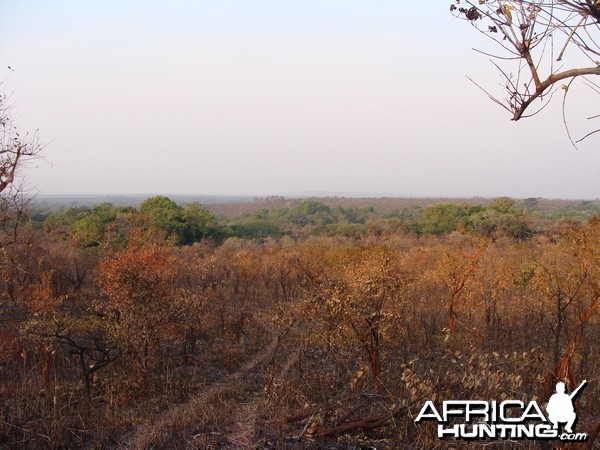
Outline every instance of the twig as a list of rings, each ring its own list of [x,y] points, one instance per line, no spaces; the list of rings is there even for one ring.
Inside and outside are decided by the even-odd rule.
[[[587,134],[580,139],[575,142],[578,143],[582,141],[588,137],[598,132],[600,132],[600,129],[597,129]]]
[[[511,109],[509,108],[503,103],[499,100],[494,97],[488,92],[473,80],[469,77],[467,76],[468,79],[476,86],[485,93],[487,94],[490,99],[505,109],[509,112],[512,113]]]
[[[568,84],[569,85],[563,86],[564,92],[563,100],[562,105],[562,111],[563,123],[565,127],[569,140],[575,149],[577,149],[576,145],[571,136],[569,128],[567,122],[565,109],[566,101],[567,96],[571,85],[575,79],[576,78],[572,78]]]
[[[583,16],[580,22],[572,29],[565,42],[557,58],[557,61],[561,61],[564,53],[565,52],[568,45],[576,31],[583,23],[587,18],[587,16]]]

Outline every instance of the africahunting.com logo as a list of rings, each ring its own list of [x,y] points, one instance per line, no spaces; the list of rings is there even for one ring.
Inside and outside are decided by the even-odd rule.
[[[536,401],[531,401],[527,404],[519,400],[507,400],[500,402],[495,401],[459,400],[444,401],[440,411],[431,400],[424,404],[415,420],[416,424],[426,421],[437,421],[437,434],[440,439],[451,438],[468,440],[489,439],[509,439],[513,440],[536,439],[559,439],[563,441],[583,441],[587,439],[587,433],[574,433],[573,428],[577,418],[573,403],[575,397],[586,384],[585,380],[570,394],[566,394],[565,383],[557,382],[556,391],[550,398],[544,413]]]

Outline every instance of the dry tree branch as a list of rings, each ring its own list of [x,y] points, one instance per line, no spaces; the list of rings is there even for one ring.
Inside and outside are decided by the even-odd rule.
[[[549,95],[549,100],[536,110],[530,113],[526,114],[525,114],[520,118],[524,118],[523,119],[532,117],[538,114],[549,106],[551,101],[554,96],[557,90],[553,90]]]
[[[503,108],[510,112],[512,112],[510,108],[509,108],[501,101],[494,97],[487,91],[482,87],[474,81],[474,80],[467,76],[467,77],[471,82],[485,93],[487,94],[490,99],[499,105]]]
[[[595,92],[595,93],[600,94],[600,85],[597,84],[591,81],[586,78],[583,78],[586,85],[587,86]]]
[[[9,102],[9,98],[6,93],[2,92],[4,81],[0,83],[0,193],[12,187],[16,187],[16,181],[19,171],[26,163],[38,157],[43,147],[39,143],[37,132],[32,135],[26,134],[23,137],[19,132],[14,120],[10,114],[12,106]]]
[[[600,132],[600,129],[597,129],[593,131],[588,133],[584,136],[576,141],[574,142],[579,143],[581,142],[588,137],[597,133]]]
[[[564,91],[562,106],[562,113],[563,123],[565,127],[567,135],[570,141],[574,148],[576,148],[576,145],[572,138],[567,122],[566,115],[566,110],[565,110],[567,95],[568,95],[571,84],[574,82],[575,78],[572,78],[567,85],[565,85],[562,87]]]
[[[546,89],[558,82],[567,79],[585,75],[600,75],[600,65],[595,67],[570,69],[556,74],[551,75],[537,86],[536,91],[525,100],[523,102],[519,108],[514,111],[513,120],[518,121],[522,116],[525,111],[533,101],[540,97]]]
[[[485,52],[475,48],[471,49],[476,52],[495,59],[502,60],[507,60],[512,61],[517,60],[520,58],[518,56],[508,57],[504,57]]]
[[[570,85],[574,78],[600,74],[600,62],[596,60],[600,53],[596,32],[600,31],[600,5],[593,1],[537,0],[482,0],[476,1],[455,0],[450,9],[454,16],[464,19],[499,46],[505,54],[479,50],[475,50],[492,58],[494,64],[507,82],[504,87],[507,95],[503,100],[492,94],[471,79],[469,79],[491,99],[509,111],[514,121],[535,115],[546,106],[531,114],[525,114],[536,100],[540,99],[550,88],[563,81]],[[514,60],[519,60],[517,70],[510,77],[494,61],[510,62]],[[554,54],[554,40],[556,35],[565,37],[556,58]],[[592,62],[590,66],[586,64],[580,65],[581,55]],[[554,60],[562,61],[565,66],[555,70]],[[569,48],[577,49],[575,56],[568,52]],[[563,97],[563,121],[567,124],[564,115],[564,107],[565,99]],[[593,85],[584,84],[597,92]],[[548,53],[547,48],[549,43],[552,50]],[[586,137],[594,133],[587,133]],[[569,140],[574,143],[570,135]]]

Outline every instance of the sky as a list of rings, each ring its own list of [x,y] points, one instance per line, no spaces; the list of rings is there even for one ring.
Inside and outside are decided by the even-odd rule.
[[[466,75],[498,94],[500,77],[488,58],[472,49],[492,50],[494,44],[467,24],[450,16],[448,1],[416,2],[349,0],[290,0],[106,1],[100,2],[23,0],[18,2],[0,1],[0,79],[6,79],[2,88],[9,94],[20,131],[38,132],[45,156],[25,169],[28,185],[43,194],[97,194],[294,195],[300,193],[363,194],[411,197],[534,197],[595,199],[600,197],[600,138],[587,140],[575,150],[568,141],[558,99],[536,117],[516,122],[467,79]],[[581,107],[590,105],[590,95],[575,91],[566,110],[576,118]]]

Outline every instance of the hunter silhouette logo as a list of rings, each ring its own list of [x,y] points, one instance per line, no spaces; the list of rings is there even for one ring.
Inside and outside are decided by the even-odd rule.
[[[569,395],[565,393],[565,384],[562,382],[558,382],[556,386],[556,393],[552,395],[546,408],[549,418],[553,425],[553,429],[558,429],[558,423],[566,423],[565,430],[568,433],[573,433],[572,429],[573,425],[577,418],[572,401],[586,383],[586,379]]]
[[[583,441],[587,439],[587,433],[574,433],[573,427],[577,419],[573,401],[576,396],[586,384],[585,379],[571,394],[567,394],[565,384],[561,382],[556,383],[556,391],[550,398],[545,408],[546,415],[535,400],[524,402],[520,400],[487,401],[477,400],[447,400],[442,403],[441,409],[437,409],[433,401],[426,401],[415,420],[416,424],[426,421],[437,421],[437,435],[441,439],[449,438],[469,440],[482,439],[509,439],[513,440],[532,439],[558,439],[562,441]],[[562,434],[559,430],[560,424],[564,424]]]

